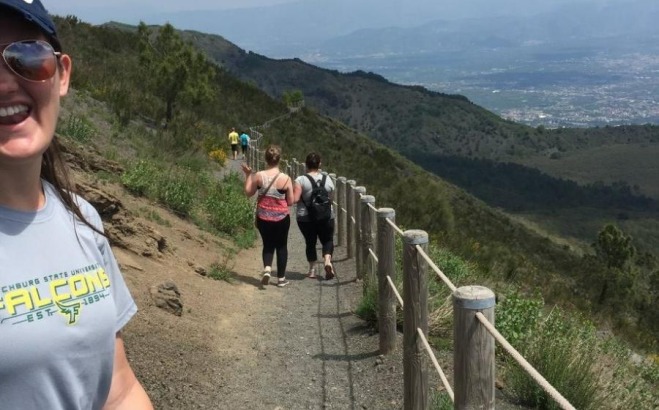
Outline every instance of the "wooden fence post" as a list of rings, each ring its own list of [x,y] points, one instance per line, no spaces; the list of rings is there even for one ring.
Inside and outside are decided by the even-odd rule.
[[[347,180],[346,197],[346,205],[347,213],[346,217],[347,243],[347,256],[349,259],[354,257],[355,251],[355,227],[352,221],[355,213],[354,208],[354,198],[355,194],[354,189],[356,182],[355,180]]]
[[[361,220],[361,198],[366,192],[366,188],[363,186],[358,186],[354,188],[355,193],[354,196],[354,205],[355,229],[355,255],[356,275],[357,279],[363,280],[364,275],[363,268],[362,251],[361,253],[362,243]]]
[[[298,176],[300,175],[304,175],[306,171],[306,165],[304,163],[300,163],[298,166]]]
[[[255,154],[255,165],[252,169],[258,172],[259,171],[261,170],[260,156],[259,145],[260,147],[259,140],[256,141]]]
[[[404,232],[403,267],[404,333],[403,337],[404,343],[403,361],[404,371],[404,410],[424,410],[428,408],[428,375],[424,361],[425,349],[417,332],[417,327],[427,336],[428,332],[428,306],[427,263],[424,258],[420,256],[416,246],[420,246],[426,253],[428,245],[428,236],[426,232],[421,230],[408,230]]]
[[[346,177],[337,177],[337,206],[335,211],[337,234],[337,246],[343,246],[345,239],[345,214],[343,211],[346,207]]]
[[[255,157],[256,159],[255,153],[257,149],[256,147],[257,141],[250,141],[250,148],[249,153],[250,151],[249,160],[249,165],[252,170],[255,170]]]
[[[377,213],[377,221],[378,243],[377,247],[378,253],[378,304],[379,348],[379,352],[384,355],[388,354],[394,350],[396,345],[396,297],[388,282],[387,277],[394,281],[396,276],[395,265],[395,232],[393,228],[387,221],[395,222],[395,211],[391,208],[380,208]]]
[[[365,281],[364,280],[363,292],[365,294],[370,286],[375,284],[373,272],[374,263],[371,263],[370,249],[375,253],[374,239],[375,235],[374,218],[372,219],[371,206],[374,206],[375,201],[375,197],[371,195],[363,195],[361,198],[360,214],[361,236],[361,258],[361,267]]]
[[[336,190],[337,182],[337,178],[335,173],[328,173],[328,177],[331,179],[333,184]],[[336,227],[336,222],[337,224],[336,217],[336,212],[335,215],[335,219],[334,224],[335,222],[334,232],[334,236],[337,237],[338,233]],[[334,200],[336,198],[333,198],[331,205],[332,209],[336,210],[335,209]],[[338,240],[334,239],[334,245],[338,245],[337,241]]]
[[[258,154],[259,142],[260,141],[256,140],[253,146],[252,158],[252,162],[251,167],[253,170],[258,171]]]
[[[495,295],[490,289],[480,286],[465,286],[457,289],[453,292],[454,329],[454,408],[462,410],[475,409],[493,410],[495,406],[495,340],[475,316],[477,312],[481,312],[494,326],[494,317]]]

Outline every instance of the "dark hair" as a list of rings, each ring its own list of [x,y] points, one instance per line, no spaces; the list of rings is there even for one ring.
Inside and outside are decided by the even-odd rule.
[[[321,162],[321,158],[319,154],[315,152],[312,152],[308,154],[306,158],[305,163],[307,170],[318,170]]]
[[[273,145],[269,145],[265,152],[265,160],[268,165],[273,166],[278,165],[280,161],[281,157],[281,150],[280,146],[272,144]]]
[[[67,209],[78,219],[96,232],[104,236],[108,236],[89,222],[83,215],[73,196],[74,188],[68,173],[68,168],[63,159],[59,142],[57,136],[53,136],[53,139],[42,157],[41,178],[52,184]]]

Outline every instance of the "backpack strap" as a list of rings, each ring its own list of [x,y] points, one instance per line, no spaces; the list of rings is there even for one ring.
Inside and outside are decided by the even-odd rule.
[[[306,173],[308,174],[303,174],[309,179],[310,183],[311,181],[312,189],[317,185],[317,182],[310,174]]]
[[[303,174],[310,180],[312,191],[315,186],[316,186],[317,182],[311,175],[307,173],[308,174]],[[301,197],[302,201],[307,208],[311,205],[305,202],[302,196]]]
[[[321,187],[325,187],[326,180],[327,176],[327,174],[322,174],[322,177],[320,181],[315,180],[310,174],[304,174],[310,181],[312,185],[312,189],[314,186]]]

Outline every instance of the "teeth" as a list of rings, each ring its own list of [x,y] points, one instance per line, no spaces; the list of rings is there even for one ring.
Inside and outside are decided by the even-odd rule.
[[[17,114],[17,113],[26,112],[28,109],[28,107],[24,105],[16,105],[14,106],[4,107],[0,107],[0,117],[5,117]]]

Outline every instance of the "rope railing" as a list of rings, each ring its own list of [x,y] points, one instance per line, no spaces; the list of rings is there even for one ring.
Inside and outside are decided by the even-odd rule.
[[[386,278],[390,287],[395,295],[402,309],[404,307],[404,303],[403,300],[394,283],[390,276],[386,276]]]
[[[368,249],[370,256],[371,254],[372,259],[377,263],[379,262],[379,258],[377,256],[371,248]]]
[[[416,332],[426,353],[432,362],[448,395],[458,408],[453,390],[437,359],[428,342],[425,334],[421,328],[417,327]],[[574,408],[534,369],[517,353],[517,357],[527,364],[522,366],[545,391],[565,410],[570,410]],[[494,298],[490,291],[485,288],[489,292],[486,298],[481,295],[475,297],[475,303],[469,300],[466,304],[467,317],[475,312],[477,318],[482,322],[487,322],[485,329],[491,334],[491,329],[497,332],[481,311],[485,306],[481,304],[488,299],[491,304],[491,308],[489,313],[493,318]],[[455,295],[458,289],[447,276],[434,262],[428,255],[423,246],[415,244],[414,248],[419,259],[424,261],[450,290]],[[390,276],[385,275],[386,286],[390,289],[401,308],[404,308],[404,300],[399,294],[394,282]],[[407,234],[389,218],[384,218],[384,222],[398,235],[404,236]],[[494,348],[492,344],[491,355],[491,382],[492,386],[491,403],[494,404],[494,354]],[[360,232],[356,235],[370,234],[369,227],[358,227],[359,220],[352,216],[348,217],[355,230],[362,229],[367,232]],[[498,332],[494,339],[507,350],[512,347]],[[378,254],[374,248],[367,247],[368,253],[372,259],[379,262]],[[364,208],[375,213],[379,211],[371,202],[363,204]],[[360,191],[355,197],[362,200],[367,197]],[[460,396],[460,409],[468,399]],[[474,351],[471,357],[477,356]],[[461,393],[463,397],[466,390]],[[479,289],[474,293],[480,293]],[[464,321],[469,324],[472,321]],[[478,308],[474,311],[474,306]],[[464,390],[463,386],[459,387]]]
[[[386,223],[387,223],[401,236],[405,235],[404,234],[404,232],[394,223],[388,219],[386,219]]]
[[[440,376],[440,378],[452,402],[454,402],[454,393],[447,378],[444,373],[435,356],[423,332],[420,328],[416,328],[417,332],[431,360]]]
[[[427,408],[426,374],[419,367],[419,353],[428,355],[436,370],[447,393],[457,408],[473,408],[494,409],[494,342],[498,342],[563,410],[574,410],[573,406],[511,346],[493,325],[495,300],[494,293],[486,288],[478,286],[456,287],[427,254],[428,237],[424,231],[409,230],[404,231],[396,225],[393,217],[381,217],[383,213],[395,214],[394,209],[374,207],[374,197],[365,194],[365,188],[356,186],[355,181],[331,174],[339,195],[335,202],[338,234],[337,242],[346,244],[348,259],[355,257],[358,279],[367,270],[377,267],[379,303],[380,351],[385,354],[393,350],[397,330],[395,304],[400,305],[404,313],[403,330],[405,379],[404,384],[404,409]],[[430,267],[453,294],[454,326],[454,388],[451,387],[427,339],[427,297],[428,293],[426,267]],[[396,234],[402,236],[404,241],[403,264],[403,297],[399,293],[394,281],[395,269],[393,238]],[[286,161],[288,171],[293,178],[303,173],[303,166],[293,158],[292,162]],[[393,235],[385,239],[390,242],[382,254],[383,231],[388,229]],[[249,158],[256,165],[258,149]],[[470,371],[478,373],[469,376]],[[347,235],[346,242],[342,235]],[[377,236],[377,247],[374,240]]]
[[[450,280],[441,270],[430,258],[421,247],[417,246],[416,248],[419,253],[431,267],[439,277],[447,286],[453,293],[457,288]]]

